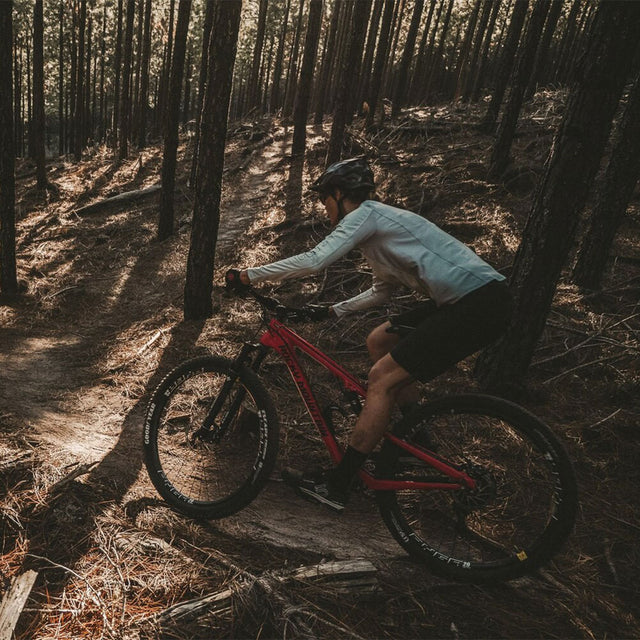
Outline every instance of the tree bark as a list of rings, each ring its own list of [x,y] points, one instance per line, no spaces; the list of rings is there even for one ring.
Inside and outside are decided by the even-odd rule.
[[[200,130],[201,114],[204,96],[207,75],[208,63],[208,47],[210,41],[216,3],[209,0],[206,4],[205,17],[203,27],[203,35],[198,86],[198,92],[196,104],[196,118],[194,144],[193,157],[189,183],[190,187],[194,187],[197,168],[198,151],[200,142]]]
[[[78,41],[76,67],[75,98],[73,121],[73,150],[76,161],[80,161],[82,157],[83,139],[84,91],[85,69],[85,37],[86,15],[86,0],[81,0],[78,27]]]
[[[133,35],[135,8],[135,0],[127,0],[126,23],[124,42],[123,69],[120,103],[120,120],[119,143],[119,151],[118,156],[119,160],[124,160],[128,155],[129,135],[130,137],[131,89],[132,54],[133,46]]]
[[[7,295],[15,295],[18,291],[16,261],[15,232],[15,162],[12,65],[13,23],[12,17],[13,1],[0,2],[0,86],[4,87],[0,94],[0,293]]]
[[[525,100],[529,100],[534,96],[538,83],[543,76],[550,47],[553,35],[555,32],[562,9],[564,0],[553,0],[547,18],[539,47],[536,55],[534,67],[531,74],[527,90],[525,96]]]
[[[151,44],[151,0],[146,0],[144,16],[143,47],[140,74],[141,72],[140,89],[138,103],[138,147],[143,149],[146,145],[148,106],[149,84],[149,71]]]
[[[309,13],[302,65],[297,90],[294,111],[294,130],[292,146],[292,154],[298,154],[304,153],[306,142],[306,128],[313,77],[313,72],[316,59],[321,23],[323,4],[322,0],[310,0]]]
[[[333,4],[329,32],[327,36],[327,45],[325,49],[325,54],[320,73],[320,79],[316,93],[317,98],[315,107],[314,124],[321,125],[323,121],[326,107],[328,103],[327,97],[330,73],[335,54],[336,44],[338,36],[340,14],[342,3],[338,0]]]
[[[45,150],[45,116],[44,93],[44,54],[43,33],[44,29],[43,20],[43,0],[35,0],[33,18],[33,79],[34,113],[33,123],[34,129],[34,144],[36,168],[36,178],[37,188],[43,190],[47,187],[46,161]]]
[[[393,17],[395,4],[395,0],[385,0],[384,9],[376,54],[370,86],[370,92],[367,100],[369,107],[366,122],[366,127],[371,128],[375,121],[375,114],[377,107],[380,94],[384,69],[390,43],[391,28]]]
[[[117,11],[117,26],[114,59],[114,71],[115,75],[114,82],[114,100],[112,125],[113,133],[113,145],[115,149],[118,140],[118,133],[120,120],[119,117],[120,113],[121,79],[121,66],[123,39],[123,0],[118,0]]]
[[[401,109],[404,105],[408,90],[409,69],[413,58],[418,31],[424,7],[424,0],[415,0],[414,8],[401,60],[393,96],[392,117],[397,117]]]
[[[173,234],[174,208],[175,176],[179,135],[180,104],[186,45],[191,7],[191,0],[179,0],[178,14],[169,89],[164,140],[164,148],[162,168],[162,187],[159,211],[158,228],[158,238],[161,242]]]
[[[268,5],[268,0],[260,0],[259,7],[259,11],[257,28],[249,84],[249,92],[247,110],[249,111],[257,107],[260,101],[260,92],[259,81],[260,63],[262,58]]]
[[[514,64],[521,32],[526,18],[529,2],[529,0],[515,0],[515,4],[512,15],[504,47],[500,61],[496,85],[486,114],[483,119],[483,125],[487,131],[493,131],[495,127],[504,96]]]
[[[277,111],[280,105],[281,84],[284,52],[285,44],[291,0],[287,0],[284,17],[276,54],[272,83],[269,108],[271,112]]]
[[[465,34],[455,73],[456,77],[456,87],[454,97],[455,101],[462,96],[465,73],[467,68],[468,58],[471,48],[479,14],[482,3],[482,0],[475,0],[475,4],[470,17]]]
[[[289,118],[292,113],[296,88],[298,71],[298,65],[299,45],[302,31],[303,19],[304,0],[300,0],[300,6],[294,34],[294,40],[290,57],[286,85],[283,113],[283,118]]]
[[[480,56],[480,62],[476,71],[470,98],[473,102],[477,102],[480,98],[480,93],[482,89],[484,81],[485,73],[489,60],[489,53],[494,30],[501,4],[498,0],[493,0],[493,7],[486,33]]]
[[[357,73],[360,67],[362,50],[371,4],[369,0],[363,0],[354,6],[349,30],[350,36],[340,73],[337,97],[334,109],[334,115],[326,162],[329,165],[339,160],[341,156],[344,139],[344,133],[347,121],[352,113],[353,106],[349,89],[352,85],[357,87]]]
[[[591,289],[596,289],[600,287],[611,248],[617,232],[623,219],[636,184],[640,176],[640,74],[637,74],[617,132],[616,140],[598,197],[597,204],[590,218],[581,245],[573,272],[573,279],[580,286]]]
[[[578,221],[600,162],[616,110],[638,46],[637,34],[640,30],[640,3],[616,2],[612,1],[599,4],[580,74],[581,80],[573,89],[561,124],[546,164],[545,174],[537,191],[516,257],[510,283],[515,297],[514,312],[505,336],[479,359],[477,372],[484,387],[495,390],[503,390],[516,387],[523,382],[537,342],[543,330],[561,272],[572,246]]]
[[[510,96],[497,132],[496,140],[493,147],[488,174],[490,178],[497,179],[503,174],[508,164],[510,152],[524,96],[531,74],[546,15],[549,9],[549,0],[537,0],[532,13],[523,44],[520,57],[513,78]]]
[[[208,73],[202,113],[200,137],[191,240],[187,264],[184,304],[185,319],[201,319],[209,317],[212,311],[212,281],[215,259],[215,253],[220,214],[220,206],[228,116],[242,4],[241,0],[218,0],[209,50]]]

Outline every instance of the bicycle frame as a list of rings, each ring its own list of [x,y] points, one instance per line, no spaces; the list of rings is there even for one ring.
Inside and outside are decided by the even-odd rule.
[[[259,338],[265,354],[257,359],[261,361],[268,349],[273,349],[281,356],[291,374],[299,393],[333,460],[337,463],[341,460],[343,453],[329,427],[308,380],[296,356],[296,350],[301,351],[325,368],[340,382],[346,392],[354,393],[362,399],[366,398],[366,388],[363,383],[325,354],[275,318],[270,318],[266,332]],[[365,470],[360,470],[360,477],[367,487],[374,490],[390,490],[413,489],[417,490],[440,489],[458,490],[464,488],[475,489],[476,483],[466,472],[439,458],[419,446],[413,446],[387,431],[384,435],[396,445],[424,462],[437,471],[447,476],[449,480],[441,482],[388,480],[376,478]]]

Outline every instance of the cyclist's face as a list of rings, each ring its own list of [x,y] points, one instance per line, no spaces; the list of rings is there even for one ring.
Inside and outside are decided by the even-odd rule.
[[[323,206],[325,207],[325,211],[329,219],[331,226],[335,227],[339,221],[339,212],[338,201],[340,194],[339,189],[336,193],[323,196],[322,201]]]

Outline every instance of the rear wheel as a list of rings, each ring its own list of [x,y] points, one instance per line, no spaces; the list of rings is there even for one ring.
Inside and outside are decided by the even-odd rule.
[[[564,449],[547,426],[523,408],[499,398],[479,395],[468,395],[442,399],[426,405],[422,413],[398,435],[410,442],[425,443],[437,456],[456,468],[466,471],[476,482],[476,489],[416,490],[379,491],[377,498],[384,521],[398,542],[414,557],[426,562],[435,573],[458,580],[479,583],[516,578],[533,570],[547,561],[558,551],[572,529],[577,507],[577,488],[571,464]],[[428,465],[409,455],[390,441],[384,441],[376,474],[382,478],[436,482],[447,479]]]
[[[224,358],[205,356],[184,363],[168,374],[155,391],[149,404],[144,427],[144,457],[149,476],[161,496],[172,506],[189,516],[209,518],[223,517],[238,511],[254,499],[268,479],[276,461],[279,429],[275,408],[266,390],[254,372],[244,367],[234,373],[232,362]]]

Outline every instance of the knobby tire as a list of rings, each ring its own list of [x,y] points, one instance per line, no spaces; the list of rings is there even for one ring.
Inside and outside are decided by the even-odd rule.
[[[411,442],[418,442],[441,458],[463,469],[478,482],[477,489],[380,491],[376,494],[378,505],[386,525],[399,543],[410,555],[426,563],[435,574],[460,581],[482,583],[513,579],[531,572],[545,563],[559,550],[572,529],[577,508],[577,488],[572,466],[564,449],[550,429],[536,417],[521,407],[503,399],[477,394],[439,399],[425,406],[419,417],[400,428],[404,432],[395,434]],[[401,480],[438,481],[437,472],[418,459],[405,453],[387,439],[380,452],[377,474],[380,478]]]
[[[148,406],[144,427],[143,451],[150,480],[167,503],[179,511],[192,517],[209,519],[225,517],[238,511],[250,503],[264,486],[273,470],[277,456],[279,427],[276,411],[271,398],[256,374],[245,366],[236,371],[231,360],[215,356],[204,356],[184,362],[168,374],[155,390]],[[212,427],[214,436],[197,435],[225,382],[235,380]]]

